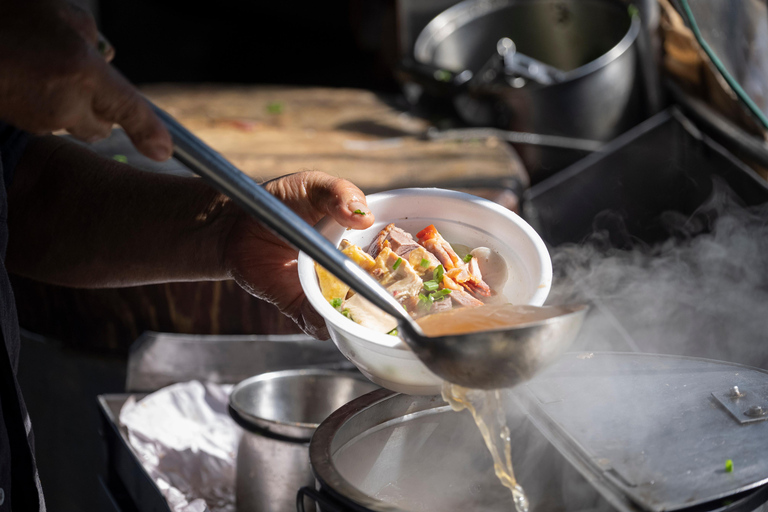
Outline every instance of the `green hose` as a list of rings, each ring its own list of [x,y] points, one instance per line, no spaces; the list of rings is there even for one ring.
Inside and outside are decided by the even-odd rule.
[[[727,70],[715,53],[704,39],[696,22],[687,0],[679,0],[684,11],[691,29],[700,45],[729,85],[733,90],[741,101],[745,104],[755,117],[760,121],[764,128],[768,129],[768,119],[765,115]]]

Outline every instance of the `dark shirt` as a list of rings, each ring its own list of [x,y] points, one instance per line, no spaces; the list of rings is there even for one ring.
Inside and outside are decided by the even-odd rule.
[[[45,508],[34,457],[34,443],[31,425],[16,377],[20,347],[19,325],[13,292],[5,266],[5,258],[8,241],[8,215],[7,190],[12,180],[15,168],[29,138],[27,134],[5,124],[0,123],[0,201],[0,334],[2,338],[0,345],[0,512],[19,511],[44,512]]]

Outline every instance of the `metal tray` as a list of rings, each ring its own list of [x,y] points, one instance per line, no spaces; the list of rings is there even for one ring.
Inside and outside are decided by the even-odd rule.
[[[101,435],[105,446],[107,471],[104,484],[116,507],[120,507],[121,512],[172,512],[161,492],[144,468],[129,443],[126,430],[119,425],[119,411],[130,396],[141,398],[146,395],[136,394],[108,394],[97,396],[98,407],[102,420]]]
[[[662,214],[673,210],[690,216],[710,196],[716,179],[724,182],[746,206],[768,202],[768,183],[719,144],[704,134],[674,106],[656,115],[615,139],[603,148],[529,189],[524,197],[523,215],[549,245],[555,246],[565,243],[579,243],[597,229],[607,231],[614,247],[625,248],[639,242],[652,244],[668,238],[669,234],[662,221]]]

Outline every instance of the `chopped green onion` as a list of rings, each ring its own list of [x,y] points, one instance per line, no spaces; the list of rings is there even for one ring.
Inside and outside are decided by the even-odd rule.
[[[441,282],[445,271],[444,272],[444,268],[442,265],[438,265],[433,272],[433,280],[439,283]]]
[[[429,266],[429,260],[423,257],[420,263],[421,266],[426,268],[427,267]]]
[[[394,336],[398,336],[399,333],[398,332],[397,328],[395,328],[388,332],[388,334]]]
[[[425,290],[430,292],[438,290],[439,286],[439,285],[436,281],[432,280],[428,281],[423,282],[423,287]]]
[[[430,298],[434,301],[438,301],[444,299],[447,295],[451,293],[451,289],[442,289],[437,291],[430,294]]]
[[[393,270],[397,270],[397,269],[400,265],[402,262],[402,258],[398,258],[394,264],[393,265]]]
[[[345,309],[341,311],[342,315],[343,315],[348,318],[348,319],[353,320],[349,310],[347,309]]]
[[[452,74],[450,71],[444,70],[436,70],[433,75],[436,80],[443,82],[449,82],[452,78]]]
[[[422,294],[419,294],[418,299],[419,297],[419,305],[426,308],[430,308],[433,302],[433,298],[430,296],[426,296]]]
[[[730,473],[733,472],[733,462],[731,459],[727,459],[725,463],[725,471],[726,473]]]
[[[342,299],[340,298],[335,298],[331,300],[330,303],[333,306],[331,307],[337,308],[341,307],[342,303]]]
[[[283,104],[280,102],[278,102],[274,101],[276,102],[270,102],[267,106],[266,108],[269,114],[281,114],[283,111]]]
[[[114,160],[123,163],[128,163],[128,160],[126,156],[121,154],[116,154],[111,158]]]
[[[363,216],[367,215],[366,214],[366,212],[365,212],[360,209],[357,209],[352,213],[357,214]]]
[[[464,262],[467,263],[474,257],[470,254],[467,254],[463,259]]]

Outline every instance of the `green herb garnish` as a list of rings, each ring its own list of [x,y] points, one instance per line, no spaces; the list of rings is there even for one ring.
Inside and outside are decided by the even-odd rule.
[[[398,258],[394,264],[393,265],[393,270],[397,270],[397,269],[400,265],[402,262],[402,258]]]
[[[355,214],[357,214],[363,216],[367,215],[366,214],[366,212],[364,212],[360,209],[358,209],[353,212]]]
[[[422,258],[421,263],[420,261],[420,266],[425,268],[429,266],[429,260],[425,258]]]
[[[444,289],[446,288],[439,290],[430,294],[430,298],[431,298],[433,302],[438,301],[444,299],[447,295],[451,293],[451,289]]]
[[[394,336],[398,336],[398,332],[397,328],[395,328],[388,332],[388,334]]]
[[[463,259],[464,262],[467,263],[474,257],[470,254],[467,254]]]
[[[282,113],[284,108],[283,103],[274,101],[276,102],[270,102],[267,106],[266,108],[269,114],[280,114]]]
[[[419,294],[418,298],[419,300],[419,305],[422,307],[426,308],[430,308],[431,307],[433,302],[433,298],[431,296],[427,296],[423,294]]]
[[[726,473],[730,473],[733,472],[733,462],[731,459],[727,459],[725,463],[725,471]]]
[[[444,70],[436,70],[433,75],[436,80],[443,82],[449,82],[452,78],[452,74],[450,71]]]
[[[433,272],[433,280],[439,283],[441,282],[445,271],[444,272],[444,268],[442,265],[438,265]]]
[[[427,291],[432,292],[438,290],[439,286],[439,285],[436,281],[432,280],[428,281],[423,282],[423,288]]]
[[[123,163],[128,163],[128,160],[126,156],[121,154],[116,154],[111,158],[114,160]]]
[[[331,300],[330,303],[333,306],[331,307],[337,308],[341,307],[342,303],[342,299],[340,298],[335,298]]]
[[[353,321],[350,311],[347,309],[345,309],[341,311],[342,315],[343,315],[349,319]]]

